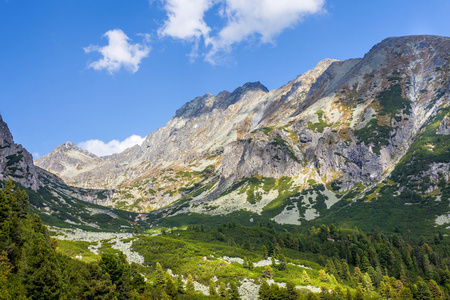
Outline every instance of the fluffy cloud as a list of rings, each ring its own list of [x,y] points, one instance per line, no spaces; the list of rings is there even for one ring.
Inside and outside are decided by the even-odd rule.
[[[206,60],[214,63],[215,55],[219,52],[228,52],[233,45],[247,40],[251,38],[258,37],[262,43],[272,43],[274,38],[284,30],[299,23],[306,15],[320,13],[323,9],[325,0],[238,0],[163,0],[168,17],[159,32],[160,36],[170,36],[174,38],[196,42],[194,49],[198,46],[198,42],[202,37],[208,50],[206,54]],[[220,20],[213,25],[207,24],[205,20],[205,13],[213,8],[217,8],[216,15]],[[217,27],[217,24],[225,24],[221,27]]]
[[[185,39],[200,38],[201,36],[206,37],[209,35],[210,29],[203,20],[205,12],[211,8],[213,1],[211,0],[166,0],[164,8],[167,12],[168,17],[163,26],[159,31],[159,34],[163,36],[169,36],[180,39]]]
[[[147,43],[148,43],[149,36],[144,34],[144,40],[142,44],[137,43],[133,44],[130,43],[130,39],[121,29],[115,29],[107,32],[103,35],[108,39],[108,45],[104,46],[91,45],[83,49],[86,53],[95,52],[99,52],[102,56],[102,58],[89,64],[88,68],[92,68],[95,70],[99,70],[106,69],[111,74],[118,71],[123,67],[134,73],[138,70],[142,59],[148,56],[150,49]]]
[[[122,141],[114,140],[107,143],[97,139],[90,140],[79,143],[78,146],[82,149],[86,150],[98,156],[103,156],[110,155],[115,153],[119,153],[133,146],[137,145],[141,145],[146,138],[141,137],[138,135],[133,135]]]

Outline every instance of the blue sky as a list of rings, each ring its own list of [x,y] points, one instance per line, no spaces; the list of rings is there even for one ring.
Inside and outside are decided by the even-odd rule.
[[[137,0],[130,1],[53,0],[0,0],[0,113],[8,124],[16,141],[24,146],[37,157],[47,154],[55,147],[67,141],[72,141],[100,154],[118,150],[139,140],[138,136],[121,143],[133,134],[142,137],[164,125],[183,104],[206,93],[216,94],[223,90],[231,91],[249,81],[259,81],[270,89],[275,89],[315,66],[323,58],[345,59],[361,57],[374,45],[386,37],[419,34],[428,34],[450,36],[450,0],[398,0],[394,1],[328,0]]]

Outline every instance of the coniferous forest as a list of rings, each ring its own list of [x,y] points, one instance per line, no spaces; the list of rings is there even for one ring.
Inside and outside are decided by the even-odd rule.
[[[438,233],[429,241],[409,239],[399,234],[385,234],[376,231],[364,232],[356,228],[346,229],[323,225],[318,228],[312,227],[305,231],[289,230],[258,222],[250,228],[231,222],[212,227],[192,225],[182,229],[162,229],[159,235],[150,235],[148,231],[141,234],[136,226],[133,238],[133,250],[138,252],[146,259],[143,265],[127,262],[125,255],[112,249],[104,249],[95,261],[87,262],[69,257],[36,214],[30,213],[27,193],[8,180],[0,192],[0,299],[240,299],[239,288],[244,278],[249,278],[260,284],[258,299],[450,299],[450,248],[446,237]],[[233,262],[229,263],[214,259],[224,254],[244,258],[242,263]],[[194,281],[207,286],[209,295],[205,295],[196,291]],[[295,286],[321,286],[320,291],[295,288]],[[258,266],[256,262],[271,259],[270,265]],[[284,286],[273,282],[287,282]]]

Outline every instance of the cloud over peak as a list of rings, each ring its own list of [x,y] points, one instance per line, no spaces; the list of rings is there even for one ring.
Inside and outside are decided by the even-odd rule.
[[[141,145],[146,138],[141,137],[138,135],[131,135],[131,136],[122,141],[117,140],[113,140],[106,143],[100,140],[96,139],[89,140],[79,143],[78,145],[81,149],[86,150],[98,156],[105,156],[110,155],[121,152],[127,149],[136,145]]]
[[[93,45],[83,48],[86,53],[97,52],[101,54],[102,58],[89,64],[88,67],[97,70],[101,70],[106,69],[111,74],[120,70],[122,67],[129,70],[130,72],[135,73],[138,69],[142,59],[148,56],[151,49],[148,43],[149,35],[143,35],[144,39],[143,43],[139,44],[139,43],[132,44],[129,37],[120,29],[114,29],[107,32],[102,36],[108,38],[108,45],[104,46]]]

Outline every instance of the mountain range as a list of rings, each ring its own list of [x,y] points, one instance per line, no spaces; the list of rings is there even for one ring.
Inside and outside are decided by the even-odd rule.
[[[208,94],[194,99],[180,108],[164,127],[148,134],[144,142],[117,154],[99,157],[82,149],[68,141],[33,163],[28,152],[19,145],[14,144],[6,124],[0,121],[1,181],[8,177],[35,191],[45,187],[55,193],[101,205],[154,217],[174,218],[192,215],[234,216],[239,212],[252,222],[261,216],[281,224],[297,225],[315,220],[364,225],[364,218],[375,211],[390,218],[392,231],[397,217],[419,212],[422,221],[433,226],[445,226],[450,222],[449,205],[450,127],[449,80],[450,38],[434,36],[409,36],[389,38],[374,46],[363,58],[340,61],[328,59],[319,62],[315,68],[299,76],[278,89],[270,91],[259,82],[247,83],[231,92],[223,91],[216,95]],[[45,213],[51,215],[57,212],[50,210]]]

